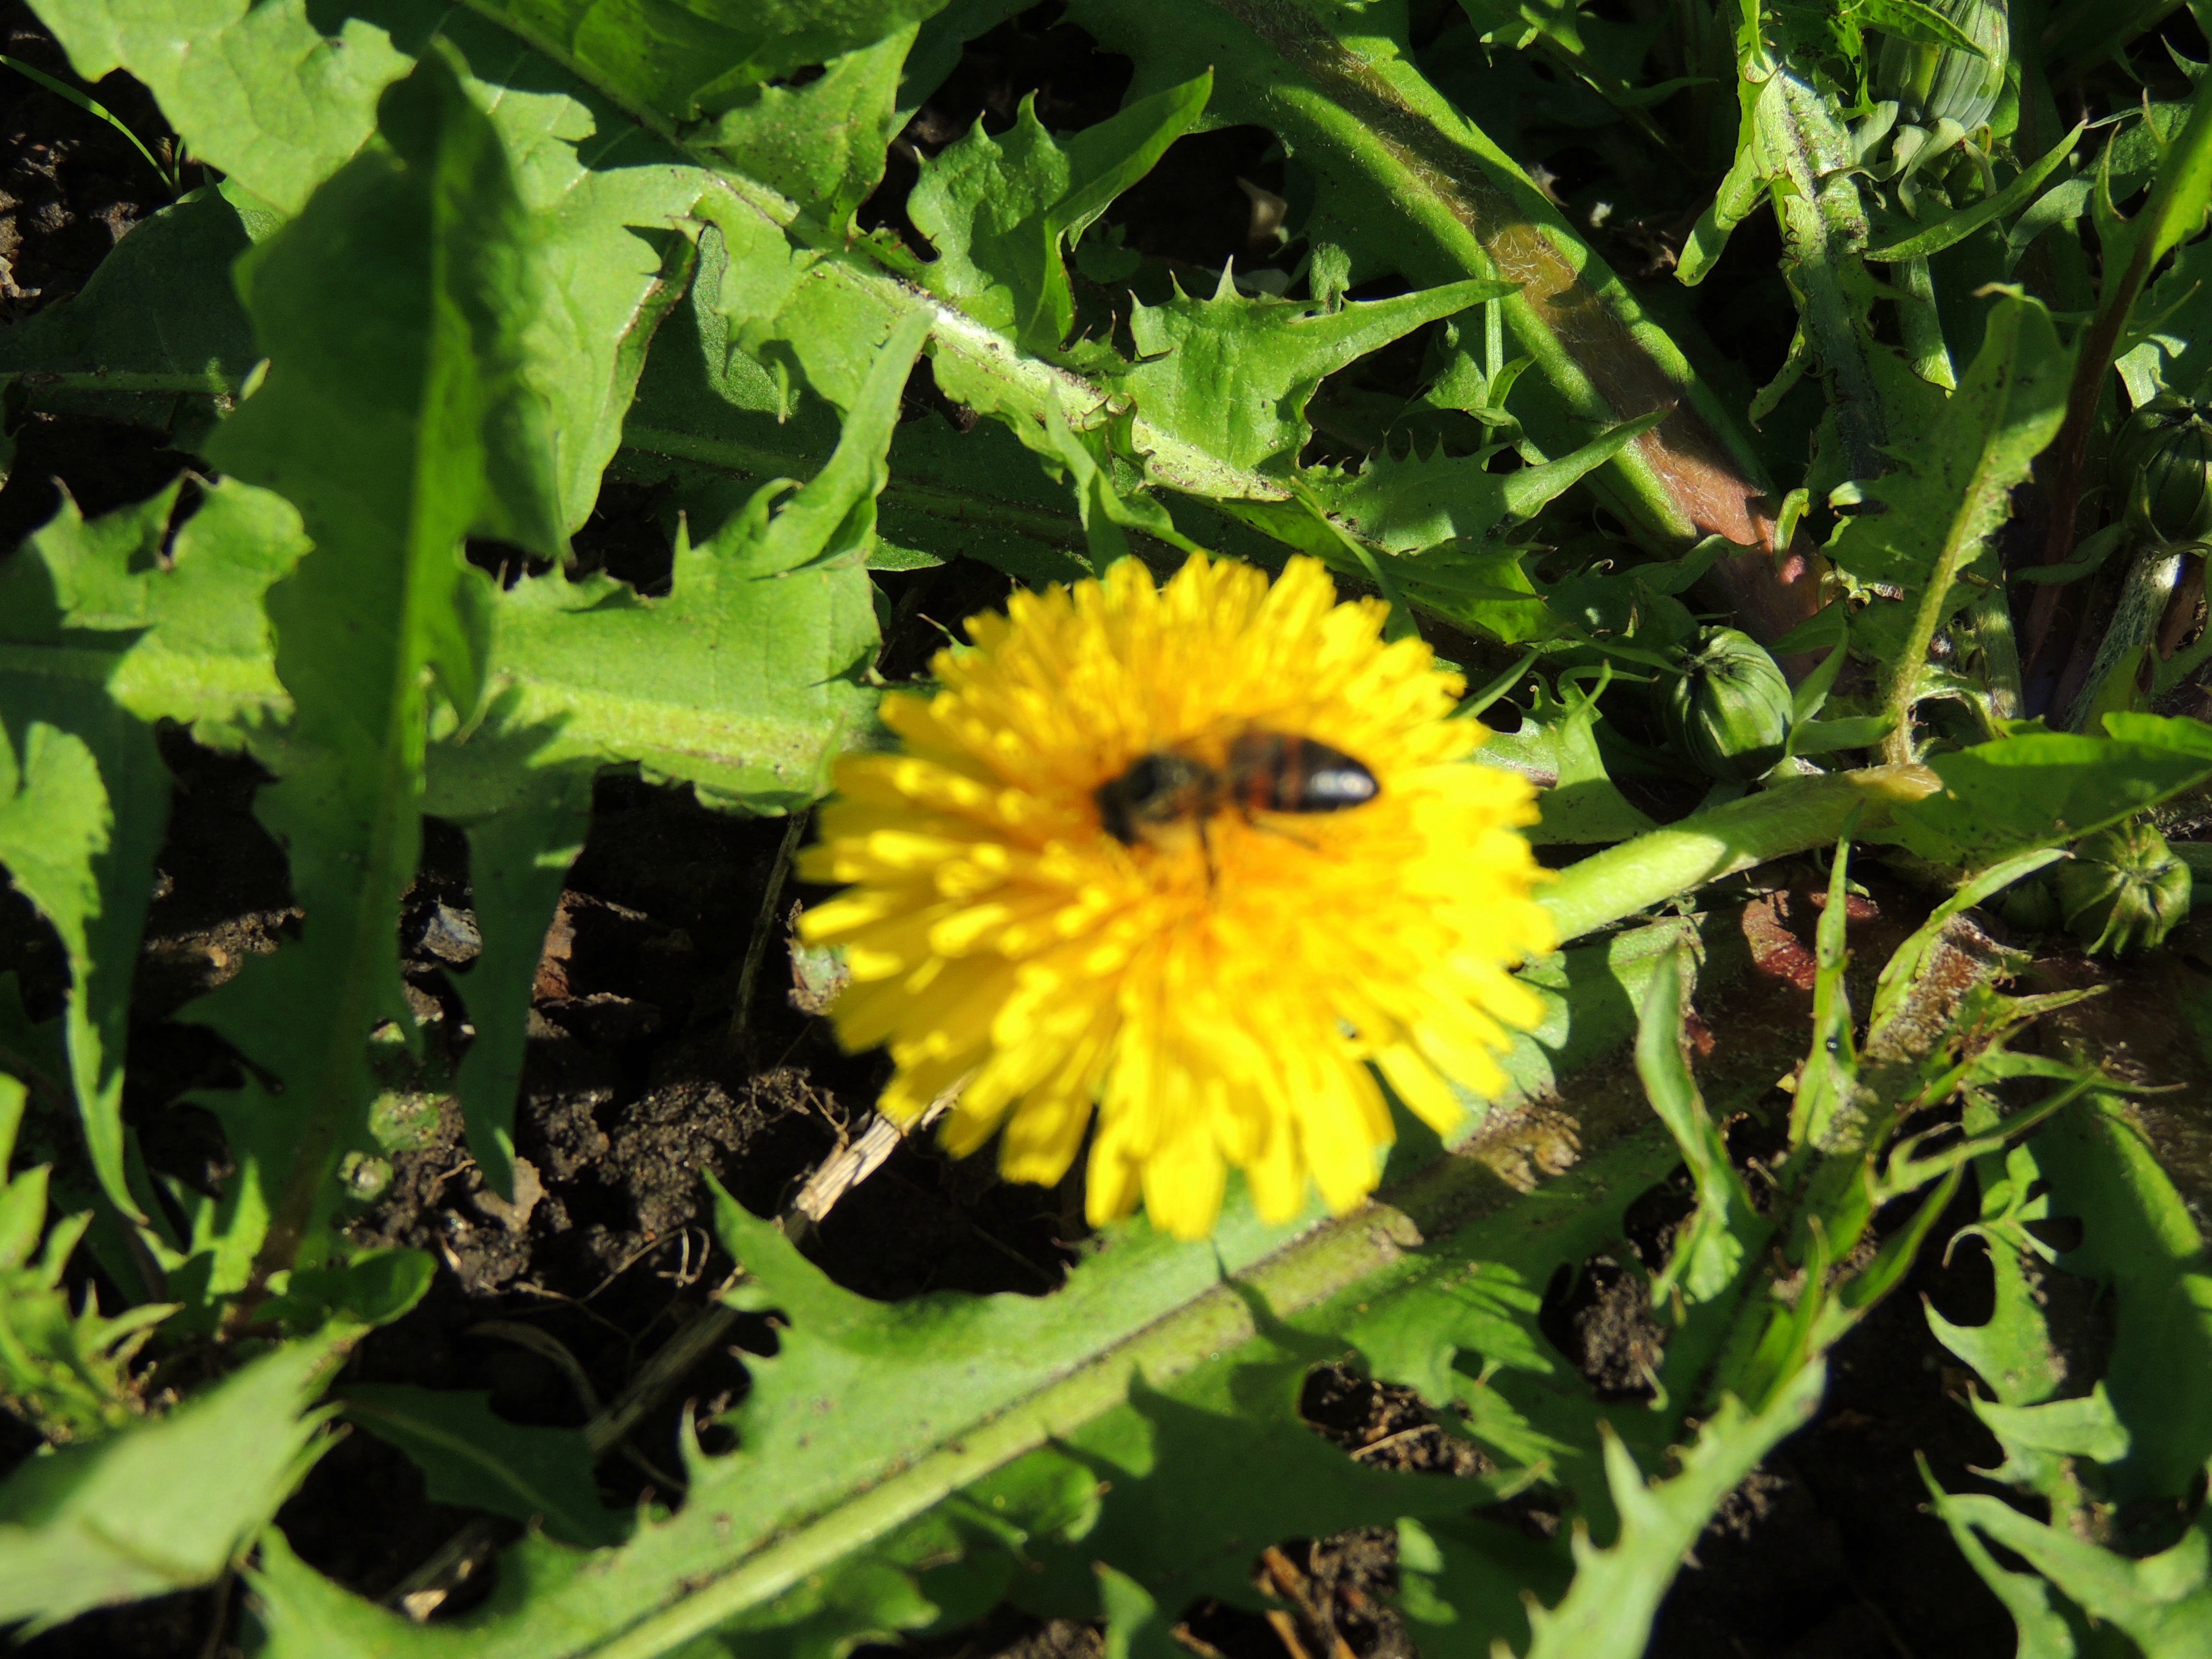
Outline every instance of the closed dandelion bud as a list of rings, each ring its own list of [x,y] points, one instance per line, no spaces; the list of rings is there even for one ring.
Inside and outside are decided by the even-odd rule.
[[[2155,945],[2191,912],[2192,882],[2189,866],[2173,855],[2161,835],[2148,823],[2137,819],[2087,837],[2075,848],[2074,859],[2061,868],[2056,879],[2059,900],[2068,928],[2092,951],[2118,954]]]
[[[2212,533],[2212,406],[2162,393],[2130,416],[2112,444],[2111,476],[2132,525],[2142,532],[2167,542],[2197,540]]]
[[[1700,635],[1697,651],[1686,662],[1682,676],[1666,688],[1663,719],[1670,741],[1704,771],[1722,781],[1747,782],[1771,769],[1783,758],[1792,717],[1792,695],[1787,681],[1769,653],[1748,635],[1730,628],[1708,628]]]
[[[1873,98],[1898,103],[1899,124],[1930,129],[1947,118],[1970,133],[1987,122],[2002,91],[2008,51],[2008,21],[2006,0],[1930,0],[1930,8],[1955,26],[1987,55],[1979,57],[1960,48],[1927,46],[1891,35],[1885,37],[1873,76]]]

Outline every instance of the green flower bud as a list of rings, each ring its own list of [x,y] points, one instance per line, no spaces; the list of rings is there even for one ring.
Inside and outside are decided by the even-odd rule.
[[[2002,89],[2009,40],[2007,0],[1929,0],[1931,9],[1956,26],[1987,55],[1979,57],[1960,49],[1930,46],[1887,34],[1877,59],[1872,82],[1874,99],[1898,102],[1899,124],[1929,129],[1947,118],[1970,133],[1987,122]]]
[[[2132,525],[2141,532],[2167,542],[2197,540],[2212,533],[2212,407],[2171,394],[2160,394],[2130,416],[2113,441],[2110,459],[2111,478]]]
[[[1750,781],[1772,769],[1783,757],[1792,719],[1792,693],[1785,678],[1767,652],[1747,635],[1730,628],[1707,628],[1699,635],[1697,651],[1687,659],[1682,676],[1667,686],[1662,715],[1669,740],[1705,772],[1724,781]]]
[[[2091,951],[2118,954],[2160,944],[2172,927],[2190,915],[2193,882],[2189,866],[2173,855],[2160,833],[2147,821],[2134,820],[2087,837],[2075,847],[2074,860],[2061,866],[2055,880],[2067,927]]]

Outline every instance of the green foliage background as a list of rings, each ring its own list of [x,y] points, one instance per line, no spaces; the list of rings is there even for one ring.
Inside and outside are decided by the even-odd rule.
[[[2125,48],[2161,9],[2013,8],[1996,106],[1908,165],[1871,76],[1881,42],[1970,52],[1954,3],[1705,4],[1624,23],[1561,1],[1073,0],[1067,19],[1135,64],[1123,107],[1054,132],[1026,103],[924,157],[903,210],[920,242],[859,221],[908,120],[1012,0],[43,0],[37,10],[88,82],[126,70],[149,89],[213,181],[135,229],[78,296],[0,334],[11,410],[93,415],[157,429],[204,459],[189,518],[179,488],[87,521],[72,501],[0,564],[0,860],[53,929],[71,991],[58,1020],[36,1026],[0,981],[0,1140],[28,1103],[80,1133],[97,1188],[52,1217],[46,1170],[0,1189],[0,1368],[12,1407],[52,1443],[0,1485],[0,1619],[39,1629],[93,1607],[243,1574],[258,1652],[274,1656],[831,1655],[896,1633],[955,1629],[1000,1602],[1103,1620],[1115,1658],[1162,1652],[1194,1598],[1249,1606],[1265,1544],[1361,1525],[1395,1527],[1400,1608],[1431,1658],[1636,1655],[1716,1506],[1818,1407],[1829,1352],[1908,1270],[1970,1170],[1996,1311],[1935,1334],[1983,1380],[1972,1408],[2005,1446],[1994,1485],[1929,1499],[2037,1655],[2154,1658],[2212,1645],[2212,1275],[2126,1089],[2039,1024],[2065,1000],[2003,988],[2025,958],[1964,951],[1971,908],[2039,872],[2076,838],[2212,783],[2212,736],[2154,708],[2212,648],[2147,656],[2124,604],[2081,642],[2053,635],[2050,580],[2120,562],[2147,580],[2173,551],[2138,544],[2098,471],[2123,390],[2131,405],[2202,374],[2212,93],[2186,59],[2162,66],[2180,96],[2122,101],[2101,138],[2058,125],[2058,92]],[[1183,549],[1277,562],[1295,550],[1437,638],[1520,727],[1485,752],[1547,786],[1538,838],[1575,860],[1547,896],[1571,948],[1528,969],[1551,1012],[1476,1130],[1537,1101],[1579,1106],[1580,1160],[1519,1191],[1490,1164],[1408,1135],[1382,1197],[1352,1216],[1264,1227],[1234,1201],[1210,1249],[1120,1230],[1051,1297],[933,1295],[881,1304],[833,1285],[775,1229],[717,1190],[720,1240],[744,1273],[732,1310],[775,1312],[732,1450],[684,1452],[682,1504],[618,1513],[599,1501],[588,1431],[520,1430],[477,1395],[344,1384],[344,1353],[422,1297],[434,1270],[415,1251],[362,1251],[338,1227],[393,1074],[459,1102],[483,1170],[510,1192],[513,1120],[538,947],[583,836],[593,777],[616,766],[721,809],[795,811],[843,751],[878,741],[878,573],[971,558],[1028,584]],[[237,1167],[219,1195],[149,1173],[121,1115],[131,969],[166,818],[160,720],[273,777],[255,808],[285,849],[302,930],[192,1012],[251,1064],[219,1116]],[[1550,99],[1680,158],[1710,194],[1677,258],[1683,284],[1706,280],[1753,215],[1778,229],[1796,339],[1778,377],[1738,385],[1687,309],[1630,283],[1509,149],[1515,100]],[[336,1414],[392,1441],[441,1500],[523,1522],[489,1600],[418,1623],[305,1564],[271,1522]],[[1816,993],[1782,1148],[1754,1188],[1723,1131],[1771,1078],[1708,1100],[1683,1048],[1686,999],[1738,970],[1727,890],[1693,896],[1766,860],[1831,855]],[[1656,775],[1632,702],[1724,613],[1795,671],[1790,757],[1754,793],[1726,786],[1655,823]],[[1295,167],[1299,200],[1280,264],[1205,273],[1139,255],[1113,206],[1188,136],[1266,127]],[[1693,1208],[1651,1295],[1668,1337],[1647,1401],[1598,1397],[1541,1334],[1554,1272],[1620,1239],[1627,1206],[1685,1171]],[[426,813],[466,835],[482,940],[465,994],[477,1037],[439,1074],[399,994],[398,920]],[[1302,1381],[1318,1363],[1413,1389],[1488,1471],[1466,1480],[1392,1474],[1343,1457],[1302,1422]],[[682,519],[669,592],[569,572],[603,480],[667,482]],[[1884,857],[1947,897],[1884,969],[1869,1007],[1845,990],[1852,858]],[[2106,1373],[2069,1378],[2033,1290],[2051,1267],[2099,1281],[2115,1310]],[[1384,395],[1358,376],[1375,352],[1414,337],[1418,389]],[[1546,1543],[1511,1529],[1498,1505],[1540,1488],[1566,1523]],[[184,1398],[149,1401],[149,1358],[190,1351],[201,1368]],[[978,427],[901,417],[922,374]],[[461,556],[493,540],[534,563],[504,586]],[[135,1304],[71,1297],[81,1249]],[[2119,1527],[2127,1505],[2164,1506],[2148,1533]]]

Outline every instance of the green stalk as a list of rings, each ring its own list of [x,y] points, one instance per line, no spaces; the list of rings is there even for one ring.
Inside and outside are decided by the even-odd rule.
[[[1917,764],[1892,764],[1784,784],[1637,837],[1571,866],[1538,896],[1567,942],[1723,877],[1777,858],[1831,844],[1853,826],[1871,830],[1885,823],[1893,805],[1921,799],[1939,787],[1935,774]]]
[[[2101,715],[2108,712],[2129,710],[2141,706],[2138,684],[2146,650],[2152,645],[2179,580],[2185,556],[2179,546],[2160,544],[2142,549],[2133,560],[2089,673],[2060,725],[2063,730],[2095,735],[2102,732]]]
[[[1905,640],[1891,666],[1883,706],[1893,723],[1883,745],[1884,757],[1892,763],[1905,763],[1913,758],[1913,710],[1918,698],[1922,677],[1938,628],[1953,610],[1952,590],[1962,565],[1974,556],[1983,543],[1985,530],[1976,514],[1963,511],[1953,517]],[[1975,477],[1965,498],[1970,502],[1984,493],[1986,477],[1997,463],[1986,448],[1977,459]]]
[[[1821,364],[1843,461],[1853,478],[1871,479],[1889,470],[1886,450],[1897,436],[1877,366],[1878,347],[1863,325],[1869,279],[1863,265],[1869,225],[1853,167],[1843,165],[1851,155],[1850,136],[1832,105],[1789,67],[1766,62],[1755,119],[1774,174],[1767,190],[1783,239],[1787,280],[1798,301],[1803,340]]]

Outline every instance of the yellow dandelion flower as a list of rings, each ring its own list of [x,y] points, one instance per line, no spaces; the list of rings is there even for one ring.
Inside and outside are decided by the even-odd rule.
[[[1464,1115],[1447,1077],[1486,1093],[1503,1082],[1493,1053],[1540,1016],[1540,1000],[1508,969],[1557,942],[1531,888],[1543,878],[1517,828],[1535,821],[1532,788],[1514,773],[1468,762],[1486,730],[1450,713],[1463,687],[1418,639],[1382,640],[1387,607],[1370,600],[1340,605],[1321,564],[1297,558],[1272,586],[1258,568],[1195,556],[1161,589],[1134,559],[1073,587],[1013,595],[1006,611],[969,619],[969,647],[939,653],[934,696],[888,696],[882,712],[905,752],[846,758],[804,874],[852,886],[804,919],[808,941],[842,944],[852,977],[833,1014],[848,1048],[888,1043],[896,1069],[879,1109],[907,1123],[957,1085],[945,1142],[965,1156],[1004,1127],[1000,1164],[1008,1178],[1050,1184],[1066,1173],[1096,1112],[1086,1199],[1094,1225],[1146,1206],[1153,1224],[1187,1239],[1211,1231],[1230,1168],[1243,1169],[1261,1215],[1285,1220],[1305,1204],[1310,1179],[1339,1212],[1370,1192],[1394,1131],[1377,1074],[1424,1120],[1448,1133]],[[1300,792],[1299,764],[1334,771]],[[1350,778],[1350,795],[1319,799],[1312,791]]]

